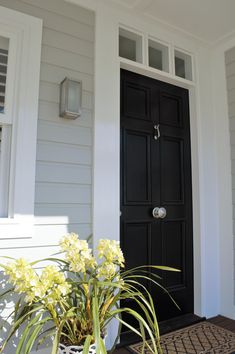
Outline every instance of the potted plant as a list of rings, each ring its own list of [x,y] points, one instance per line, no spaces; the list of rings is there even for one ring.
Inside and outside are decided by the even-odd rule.
[[[159,334],[158,324],[152,298],[146,289],[139,280],[144,277],[157,285],[156,275],[149,277],[148,273],[144,266],[123,272],[124,258],[118,243],[112,240],[100,240],[97,249],[97,258],[93,254],[87,241],[78,239],[78,235],[72,233],[63,237],[60,242],[62,258],[53,257],[29,263],[24,259],[10,259],[1,266],[12,287],[1,295],[2,299],[13,294],[18,294],[19,298],[15,305],[11,327],[7,337],[2,345],[0,352],[3,352],[6,345],[16,332],[20,329],[21,333],[15,354],[29,354],[35,344],[40,345],[49,338],[53,338],[52,354],[87,353],[106,353],[104,341],[107,326],[114,317],[120,325],[124,325],[137,334],[143,341],[143,347],[154,353],[160,353]],[[121,308],[120,301],[127,298],[132,299],[140,308],[143,315],[129,307]],[[125,312],[134,317],[138,322],[140,328],[134,328],[123,320],[121,315]],[[159,266],[152,266],[152,269],[173,270],[167,267]],[[40,265],[45,261],[50,264],[45,266]],[[145,339],[149,336],[150,342]]]

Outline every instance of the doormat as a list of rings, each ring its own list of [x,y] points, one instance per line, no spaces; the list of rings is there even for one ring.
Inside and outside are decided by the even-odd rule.
[[[232,332],[215,325],[205,321],[192,326],[187,327],[183,329],[172,332],[161,336],[161,347],[164,354],[230,354],[235,353],[235,333]],[[142,342],[135,344],[128,347],[132,353],[142,354]],[[146,354],[151,353],[146,347],[144,353]]]

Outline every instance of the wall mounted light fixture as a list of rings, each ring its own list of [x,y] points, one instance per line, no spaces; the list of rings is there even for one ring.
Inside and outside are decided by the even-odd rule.
[[[82,82],[78,80],[70,79],[66,77],[61,83],[60,86],[60,117],[66,118],[69,119],[74,119],[78,118],[81,114],[82,89]]]

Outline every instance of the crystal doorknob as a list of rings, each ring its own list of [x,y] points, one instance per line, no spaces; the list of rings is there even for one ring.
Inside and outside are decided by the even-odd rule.
[[[152,213],[153,217],[157,219],[160,218],[162,219],[166,217],[167,213],[165,208],[163,207],[155,207],[152,211]]]

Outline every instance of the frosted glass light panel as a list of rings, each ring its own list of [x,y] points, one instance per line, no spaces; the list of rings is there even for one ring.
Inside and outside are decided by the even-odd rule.
[[[119,56],[133,61],[141,63],[143,62],[142,47],[142,36],[135,33],[122,28],[120,28],[119,31]]]
[[[66,78],[61,82],[60,87],[60,116],[64,118],[71,119],[75,119],[81,115],[81,105],[82,85],[81,81]]]
[[[9,43],[9,39],[4,37],[0,36],[0,114],[5,112],[5,105],[6,87],[7,69],[8,59]]]
[[[156,69],[167,72],[169,72],[169,52],[168,47],[164,45],[153,40],[149,39],[148,44],[148,46],[149,66]]]
[[[192,80],[192,57],[189,55],[185,53],[175,50],[175,75],[182,78],[193,81]]]

